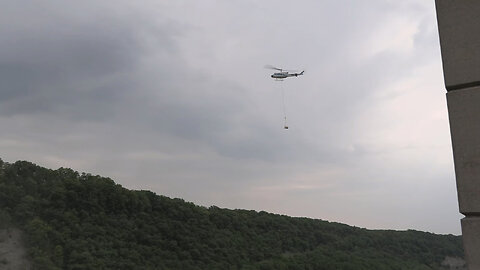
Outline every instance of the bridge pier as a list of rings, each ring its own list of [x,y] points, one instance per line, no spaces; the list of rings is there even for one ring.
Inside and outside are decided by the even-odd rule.
[[[480,0],[436,0],[436,7],[441,49],[445,84],[447,91],[447,100],[455,168],[459,209],[460,213],[465,215],[461,222],[464,248],[468,269],[473,270],[480,270],[480,15]]]

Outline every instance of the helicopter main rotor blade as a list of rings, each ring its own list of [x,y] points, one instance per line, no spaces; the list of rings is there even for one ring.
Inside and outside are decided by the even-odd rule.
[[[283,69],[278,68],[271,65],[265,65],[265,68],[270,69],[278,70],[279,71],[283,71]]]

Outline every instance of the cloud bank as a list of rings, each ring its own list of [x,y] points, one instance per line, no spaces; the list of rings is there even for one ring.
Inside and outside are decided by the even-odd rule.
[[[164,195],[183,198],[202,205],[263,210],[296,216],[307,216],[372,228],[403,229],[411,228],[442,233],[460,233],[447,115],[434,9],[434,4],[417,0],[401,1],[376,0],[366,5],[356,1],[314,1],[286,2],[253,0],[240,2],[216,1],[139,1],[85,1],[72,3],[61,1],[20,1],[4,3],[0,16],[0,145],[5,161],[28,160],[53,168],[62,166],[112,177],[127,188],[150,189]],[[264,64],[306,70],[304,76],[279,82],[272,81]],[[285,95],[288,131],[283,130],[282,89]]]

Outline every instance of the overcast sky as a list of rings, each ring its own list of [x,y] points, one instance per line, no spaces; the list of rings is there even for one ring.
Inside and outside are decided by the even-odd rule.
[[[275,1],[271,0],[81,1],[46,1],[2,0],[0,12],[0,156],[4,161],[26,160],[51,168],[65,167],[109,177],[130,189],[149,189],[159,194],[180,198],[205,206],[262,210],[275,213],[324,219],[372,229],[414,229],[439,233],[461,234],[446,104],[434,2],[422,0],[347,0]],[[269,77],[273,71],[263,68],[268,64],[288,69],[305,70],[305,75],[279,82]],[[288,130],[284,130],[282,89],[285,95]]]

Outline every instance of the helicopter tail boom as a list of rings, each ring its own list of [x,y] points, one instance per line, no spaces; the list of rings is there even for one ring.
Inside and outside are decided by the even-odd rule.
[[[300,75],[303,75],[304,71],[303,71],[299,73],[295,73],[291,75],[296,77]]]

